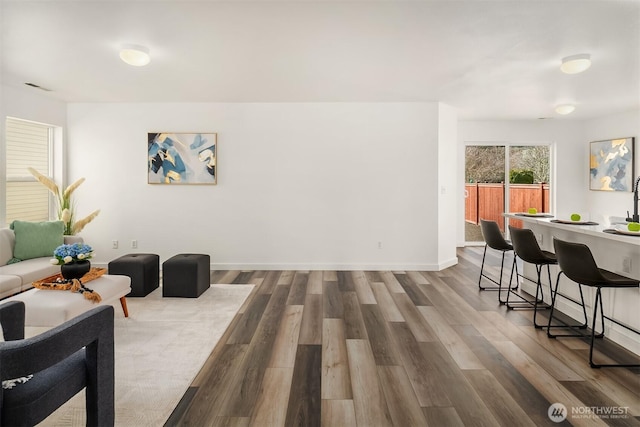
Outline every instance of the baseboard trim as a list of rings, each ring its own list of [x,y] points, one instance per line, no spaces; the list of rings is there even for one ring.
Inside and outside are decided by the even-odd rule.
[[[310,270],[368,271],[440,271],[450,267],[458,263],[458,258],[456,257],[435,264],[416,264],[404,263],[392,264],[340,263],[210,263],[211,270],[301,270],[305,271]],[[109,263],[92,263],[94,267],[107,268]]]
[[[211,263],[212,270],[300,270],[305,271],[310,270],[314,270],[363,271],[438,271],[456,264],[457,258],[437,264],[371,264],[349,263]]]

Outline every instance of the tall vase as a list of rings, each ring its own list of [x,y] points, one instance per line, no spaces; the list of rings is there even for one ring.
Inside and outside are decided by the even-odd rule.
[[[89,260],[83,260],[61,265],[61,274],[66,280],[78,279],[82,278],[85,274],[89,272],[91,265]]]

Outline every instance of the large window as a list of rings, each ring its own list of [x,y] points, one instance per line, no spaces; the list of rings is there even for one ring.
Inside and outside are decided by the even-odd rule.
[[[483,240],[478,221],[484,219],[497,222],[502,232],[507,231],[503,212],[525,212],[532,207],[541,212],[552,212],[550,173],[550,145],[468,145],[465,149],[465,242],[479,242]],[[521,227],[519,221],[511,219],[508,224]]]
[[[26,170],[30,166],[45,175],[51,175],[51,155],[53,132],[53,127],[28,121],[11,118],[6,119],[6,208],[5,215],[6,223],[9,224],[14,220],[40,221],[49,219],[49,204],[51,200],[49,190],[39,182]]]

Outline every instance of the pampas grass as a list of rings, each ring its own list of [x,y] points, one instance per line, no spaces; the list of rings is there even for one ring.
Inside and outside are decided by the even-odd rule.
[[[74,223],[72,230],[72,234],[77,234],[100,213],[100,210],[98,209],[86,217]]]
[[[66,188],[63,194],[63,198],[68,199],[76,188],[80,185],[85,181],[85,177],[79,179],[75,182]]]
[[[57,198],[59,194],[58,186],[49,178],[40,173],[36,170],[30,167],[29,166],[28,170],[37,180],[48,188]]]
[[[79,221],[75,222],[75,208],[71,197],[73,192],[85,181],[84,177],[77,180],[69,186],[62,192],[53,180],[34,169],[28,166],[27,170],[41,183],[51,191],[55,197],[58,207],[58,219],[64,222],[65,227],[64,234],[69,235],[74,235],[78,233],[99,214],[100,210],[95,211],[86,217]]]

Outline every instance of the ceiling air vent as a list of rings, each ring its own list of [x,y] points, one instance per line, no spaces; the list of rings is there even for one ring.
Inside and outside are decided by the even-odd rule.
[[[34,83],[26,82],[25,85],[35,88],[40,89],[44,91],[51,91],[51,89],[48,89],[40,86]]]

